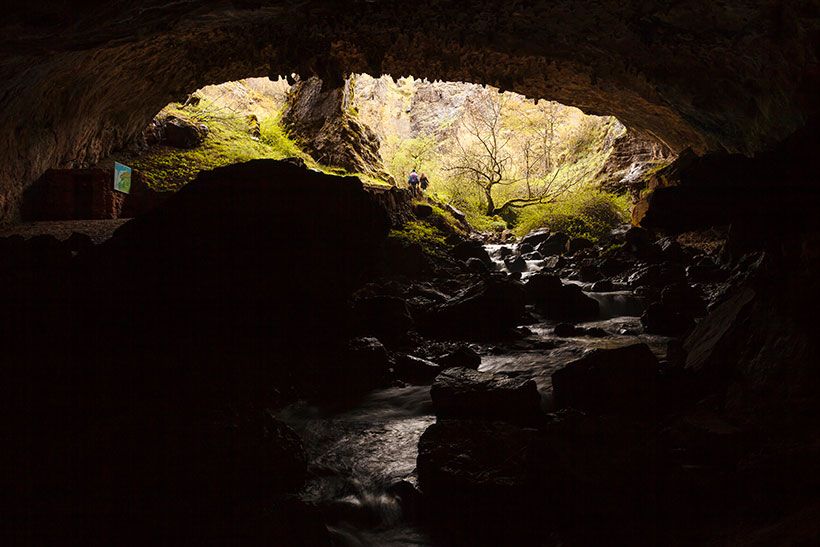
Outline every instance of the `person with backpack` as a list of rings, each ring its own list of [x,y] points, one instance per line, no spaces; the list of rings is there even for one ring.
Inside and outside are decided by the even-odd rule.
[[[429,185],[429,181],[426,175],[427,174],[422,173],[419,178],[419,182],[420,192],[422,194],[424,194]]]
[[[411,195],[415,196],[418,194],[419,176],[414,168],[408,176],[408,183],[411,193]]]

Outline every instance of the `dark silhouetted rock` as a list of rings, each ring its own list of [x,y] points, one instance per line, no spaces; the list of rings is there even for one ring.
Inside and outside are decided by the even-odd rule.
[[[495,374],[480,372],[464,368],[448,368],[438,375],[431,389],[434,410],[438,418],[452,418],[498,420],[529,424],[537,423],[541,417],[540,398],[535,382],[531,379],[511,378]]]
[[[686,272],[682,265],[671,263],[665,263],[663,264],[654,264],[640,269],[630,275],[627,281],[629,285],[633,287],[642,286],[650,286],[660,288],[673,284],[686,282]]]
[[[386,295],[358,295],[354,297],[352,307],[357,326],[363,334],[369,334],[394,340],[403,337],[411,327],[413,323],[405,302],[402,298]]]
[[[396,357],[395,368],[397,375],[403,380],[413,384],[429,384],[444,368],[435,363],[412,355],[401,354]]]
[[[453,351],[437,358],[434,360],[444,368],[449,368],[458,367],[477,370],[481,363],[481,356],[468,345],[461,345]]]
[[[492,260],[481,242],[472,240],[466,240],[454,246],[450,254],[455,258],[466,262],[469,258],[476,258],[485,263],[488,267],[492,267]]]
[[[338,367],[335,371],[337,380],[349,387],[356,387],[360,390],[371,389],[382,384],[387,376],[390,365],[390,360],[387,350],[379,340],[373,337],[361,337],[353,339],[349,342],[345,352],[341,356]]]
[[[677,283],[665,287],[661,293],[661,303],[668,308],[677,312],[690,315],[692,317],[702,317],[706,312],[706,304],[699,292],[687,284],[683,283]]]
[[[566,244],[566,252],[571,255],[575,254],[582,250],[588,249],[593,247],[594,245],[591,240],[581,237],[577,237],[568,240]]]
[[[466,260],[466,264],[469,270],[476,273],[486,273],[490,271],[489,267],[485,262],[480,259],[476,258],[470,258]]]
[[[613,291],[614,287],[611,280],[606,279],[604,280],[597,281],[591,286],[590,290],[593,292],[609,292]]]
[[[521,273],[526,272],[528,268],[527,264],[525,260],[522,256],[518,255],[519,256],[512,256],[504,258],[504,263],[507,270],[511,273]]]
[[[483,334],[498,333],[503,329],[513,327],[520,323],[525,315],[525,298],[523,284],[505,277],[490,276],[485,279],[469,287],[448,301],[433,308],[423,319],[424,324],[428,329],[441,332]]]
[[[647,333],[667,335],[671,336],[685,333],[694,326],[694,319],[692,314],[686,311],[682,311],[661,302],[654,302],[648,306],[641,316],[641,323]]]
[[[546,257],[563,254],[565,252],[567,243],[569,241],[569,237],[565,234],[559,232],[552,234],[545,240],[536,247],[537,251]]]
[[[427,499],[439,506],[450,506],[454,511],[465,510],[486,504],[497,507],[510,503],[517,505],[526,500],[538,489],[537,469],[540,462],[537,430],[502,422],[459,420],[440,420],[425,431],[420,440],[417,464],[420,485]]]
[[[597,414],[643,413],[652,411],[656,406],[658,361],[646,344],[637,344],[615,349],[597,349],[552,374],[553,389],[556,406],[561,409],[569,407]]]
[[[534,248],[540,244],[548,239],[550,235],[550,230],[542,228],[541,229],[537,229],[530,232],[521,240],[521,246],[526,244],[531,246]]]
[[[584,265],[580,267],[578,272],[580,281],[587,283],[593,283],[598,281],[602,279],[603,275],[597,266],[591,265]]]

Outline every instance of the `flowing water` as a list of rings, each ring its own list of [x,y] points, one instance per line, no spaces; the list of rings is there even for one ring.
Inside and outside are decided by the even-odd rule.
[[[299,403],[284,409],[279,417],[299,433],[305,444],[310,461],[308,482],[302,494],[303,499],[322,508],[329,530],[340,545],[373,546],[431,545],[429,538],[403,514],[397,489],[402,481],[413,483],[418,441],[425,429],[435,421],[428,386],[411,386],[375,390],[354,403],[330,409]],[[629,291],[614,291],[602,293],[586,292],[601,304],[600,320],[578,324],[585,327],[599,327],[611,334],[602,338],[587,337],[557,338],[551,332],[557,322],[545,321],[529,326],[532,334],[514,344],[498,347],[484,346],[480,370],[529,377],[536,381],[546,410],[551,409],[551,374],[567,363],[596,348],[613,348],[645,341],[658,356],[664,355],[667,338],[643,334],[638,317],[644,304]],[[504,267],[497,255],[500,246],[492,245],[487,248],[500,270]],[[523,278],[540,269],[540,261],[533,261]]]

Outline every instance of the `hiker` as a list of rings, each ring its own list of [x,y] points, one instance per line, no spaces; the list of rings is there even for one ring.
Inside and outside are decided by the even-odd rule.
[[[419,177],[415,169],[413,169],[408,177],[408,184],[410,188],[411,193],[413,196],[417,195],[418,191]]]
[[[419,182],[420,192],[422,195],[428,187],[429,185],[429,181],[426,175],[427,174],[422,173],[419,178]]]

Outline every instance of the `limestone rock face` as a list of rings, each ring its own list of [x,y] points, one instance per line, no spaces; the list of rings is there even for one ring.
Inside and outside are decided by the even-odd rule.
[[[356,115],[350,110],[350,80],[346,81],[342,88],[330,89],[319,78],[313,77],[295,84],[290,93],[283,121],[290,133],[304,149],[318,162],[325,165],[342,168],[349,172],[367,174],[383,180],[388,180],[390,176],[385,173],[379,151],[380,142],[375,133],[357,119]]]
[[[363,72],[480,83],[577,106],[590,113],[612,114],[637,133],[653,135],[677,153],[684,149],[754,152],[785,138],[817,110],[816,48],[817,22],[809,8],[788,4],[775,9],[757,0],[743,0],[727,5],[706,0],[682,3],[619,1],[581,3],[568,0],[519,3],[422,0],[411,4],[388,1],[342,3],[319,0],[296,3],[273,0],[243,2],[138,0],[127,4],[90,0],[68,3],[35,0],[6,8],[0,29],[0,219],[16,218],[22,191],[48,168],[86,166],[135,138],[163,106],[204,85],[254,76],[297,73],[340,84],[347,74]]]

